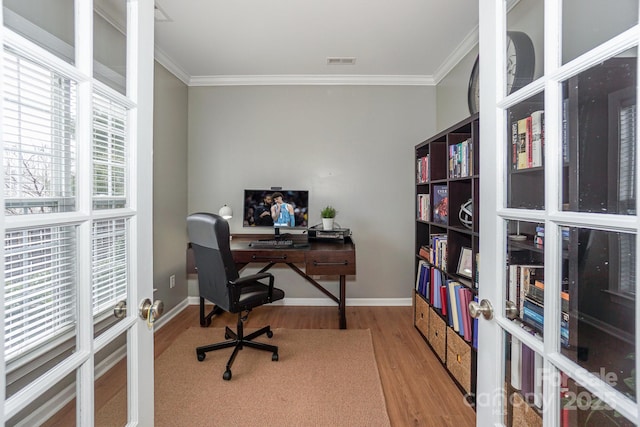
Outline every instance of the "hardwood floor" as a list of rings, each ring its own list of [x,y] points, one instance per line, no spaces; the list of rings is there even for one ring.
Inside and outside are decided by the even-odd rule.
[[[428,347],[419,333],[412,325],[412,307],[347,307],[347,328],[370,329],[389,416],[393,427],[417,426],[424,427],[435,426],[468,427],[475,426],[475,412],[465,404],[461,391],[456,387],[440,362]],[[245,324],[247,328],[256,328],[268,324],[273,328],[308,329],[338,329],[337,307],[263,306],[253,311]],[[199,326],[198,306],[190,306],[155,333],[155,357],[169,347],[175,338],[182,332],[192,326]],[[236,316],[226,313],[214,317],[212,326],[219,327],[226,325],[235,328]],[[62,417],[46,425],[74,425],[67,422],[73,420],[74,408],[70,405],[66,409],[67,415],[66,422],[62,422],[65,410],[58,414]],[[95,404],[98,408],[102,400],[97,395]],[[105,388],[111,390],[118,387],[114,385]],[[212,336],[212,342],[221,338]]]

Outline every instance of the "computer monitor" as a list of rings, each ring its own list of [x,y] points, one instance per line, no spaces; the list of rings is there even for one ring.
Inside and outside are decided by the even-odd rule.
[[[274,229],[275,235],[279,236],[281,230],[308,229],[309,198],[309,190],[291,190],[275,188],[268,189],[245,189],[244,194],[243,227],[257,227],[270,228]]]

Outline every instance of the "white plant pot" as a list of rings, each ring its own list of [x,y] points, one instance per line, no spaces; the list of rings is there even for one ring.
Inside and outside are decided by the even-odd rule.
[[[334,224],[334,218],[322,218],[323,229],[326,230],[333,230]]]

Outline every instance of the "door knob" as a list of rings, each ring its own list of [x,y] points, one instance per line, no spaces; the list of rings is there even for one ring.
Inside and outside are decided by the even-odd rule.
[[[491,320],[493,317],[493,308],[491,304],[488,300],[484,299],[479,303],[472,301],[470,302],[468,307],[470,315],[474,318],[479,318],[482,314],[486,320]]]
[[[114,315],[117,319],[121,319],[125,317],[126,317],[126,302],[127,301],[123,300],[117,303],[114,309]]]
[[[513,301],[507,300],[505,304],[505,314],[508,319],[512,320],[517,318],[519,314],[519,311],[516,305]]]
[[[143,320],[147,320],[149,323],[153,323],[156,320],[163,314],[164,308],[164,304],[161,300],[157,300],[152,303],[149,298],[142,300],[139,306],[139,315]]]

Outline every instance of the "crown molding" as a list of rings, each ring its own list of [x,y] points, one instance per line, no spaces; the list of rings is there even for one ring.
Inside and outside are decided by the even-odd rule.
[[[467,35],[451,54],[450,54],[436,71],[433,76],[436,85],[437,84],[450,73],[455,66],[470,52],[477,46],[479,39],[479,27],[476,25]]]
[[[248,86],[271,85],[351,85],[388,86],[431,86],[435,84],[434,80],[431,76],[423,75],[235,75],[224,75],[220,76],[194,76],[190,78],[188,86]]]
[[[154,54],[155,60],[173,74],[186,85],[189,86],[190,77],[188,73],[174,62],[171,58],[160,49],[156,45],[154,49]]]

